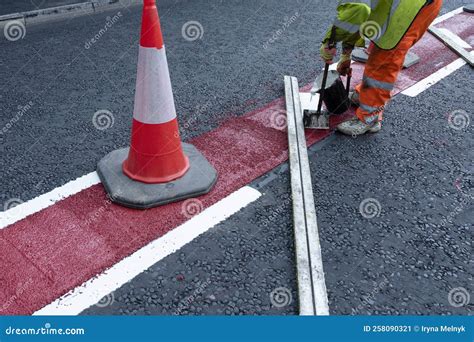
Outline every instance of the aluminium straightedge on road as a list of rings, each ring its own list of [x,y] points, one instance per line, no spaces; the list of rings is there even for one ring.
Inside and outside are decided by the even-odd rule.
[[[447,46],[461,57],[472,67],[474,67],[474,56],[464,49],[464,47],[459,44],[452,36],[456,36],[453,33],[449,34],[444,29],[437,28],[432,25],[429,28],[429,32],[444,43]]]
[[[311,177],[301,107],[300,103],[298,81],[295,77],[285,76],[285,92],[288,127],[288,138],[293,206],[293,214],[297,271],[300,315],[329,315],[328,300],[323,269],[322,258],[312,186]]]
[[[47,196],[41,195],[41,202],[39,197],[28,203],[28,211],[19,210],[20,208],[25,209],[25,206],[21,205],[4,212],[0,213],[0,229],[14,223],[19,221],[29,215],[33,213],[39,212],[47,208],[56,204],[57,212],[67,213],[63,206],[65,205],[63,201],[65,197],[73,196],[71,194],[77,194],[77,197],[94,197],[91,195],[97,195],[98,191],[90,191],[91,185],[99,182],[96,174],[94,173],[84,179],[72,189],[63,189],[57,193],[56,188],[53,193]],[[413,75],[408,74],[404,79],[410,82],[401,83],[399,90],[403,90],[407,86],[413,85],[412,86],[411,90],[416,88],[418,93],[427,89],[433,85],[432,75],[436,75],[436,82],[450,74],[455,70],[465,64],[461,64],[462,59],[458,59],[447,66],[440,69],[433,74],[429,74],[429,71],[433,72],[433,70],[422,70]],[[16,289],[13,289],[14,293],[20,289],[24,290],[22,297],[26,296],[28,291],[36,294],[40,292],[40,287],[37,282],[36,284],[31,283],[28,289],[19,283],[18,282]],[[436,68],[437,68],[452,60],[454,54],[452,53],[446,48],[441,51],[447,51],[441,55],[446,55],[445,60],[440,60],[439,64],[435,64]],[[30,230],[34,228],[35,221],[26,219],[23,222],[29,221],[29,225],[24,225],[23,229],[29,234],[25,234],[26,239],[31,239]],[[426,45],[432,41],[432,43],[438,43],[442,45],[441,43],[434,39],[429,39],[431,35],[427,35]],[[447,14],[440,18],[444,20],[453,16],[458,10]],[[45,215],[41,217],[45,227],[48,223],[44,218],[50,217]],[[450,25],[453,25],[456,19],[452,19]],[[98,201],[98,203],[104,203],[105,199]],[[84,189],[81,195],[76,193]],[[84,299],[79,299],[80,303],[84,303]],[[281,150],[286,149],[286,146],[282,146]],[[465,33],[462,39],[467,39]],[[426,58],[433,56],[433,54],[429,54]],[[263,111],[263,113],[268,116],[268,112]],[[84,279],[80,279],[81,281],[85,281],[85,276]],[[453,26],[448,26],[451,30]],[[420,49],[425,46],[420,45]],[[116,260],[121,260],[122,256]],[[80,204],[85,202],[76,202]],[[94,213],[92,210],[88,213]],[[442,21],[438,19],[438,23]],[[68,216],[69,220],[72,216]],[[17,267],[21,267],[18,263]],[[38,308],[34,307],[35,311]],[[94,188],[101,188],[98,186]],[[66,288],[71,289],[71,287],[67,287]],[[31,206],[35,203],[34,207]]]

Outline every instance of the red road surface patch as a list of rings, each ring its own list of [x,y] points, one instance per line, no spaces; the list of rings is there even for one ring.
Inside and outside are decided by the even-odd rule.
[[[465,12],[461,13],[444,21],[434,26],[441,28],[445,28],[451,31],[456,34],[465,41],[472,46],[474,45],[474,14]]]
[[[91,278],[105,270],[150,242],[188,220],[180,202],[144,211],[131,210],[110,203],[101,184],[89,188],[0,231],[1,260],[0,265],[0,286],[1,314],[31,314]],[[199,198],[204,209],[208,207],[287,160],[288,156],[287,135],[281,121],[285,112],[284,99],[278,99],[263,108],[238,118],[228,120],[218,128],[191,141],[208,159],[220,173],[218,183],[211,193]],[[413,51],[425,61],[401,73],[395,92],[398,93],[459,57],[430,35],[426,35]],[[472,40],[474,26],[460,24],[460,20],[472,20],[472,16],[461,14],[438,25],[450,29],[468,41]],[[307,134],[308,144],[312,144],[328,136],[329,131],[312,131]],[[360,80],[363,65],[354,63],[354,81]],[[344,118],[332,118],[333,125]],[[354,114],[349,112],[345,117]]]

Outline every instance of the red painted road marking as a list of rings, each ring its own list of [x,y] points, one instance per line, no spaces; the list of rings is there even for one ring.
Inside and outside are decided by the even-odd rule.
[[[170,255],[234,214],[259,198],[262,194],[249,186],[245,186],[211,206],[161,237],[151,242],[128,257],[121,260],[110,268],[85,282],[36,312],[35,315],[75,315],[79,314],[105,297],[109,298],[113,292],[158,262]],[[189,199],[184,203],[188,213],[195,212],[193,208],[201,207],[197,199]]]
[[[31,314],[82,283],[108,268],[145,245],[186,221],[187,217],[182,214],[181,202],[145,211],[137,211],[110,204],[101,185],[95,185],[50,207],[28,217],[0,231],[1,260],[0,265],[0,314]],[[284,111],[284,99],[278,99],[265,107],[241,117],[229,120],[218,128],[191,141],[203,153],[219,172],[220,178],[214,190],[209,194],[200,198],[206,208],[287,160],[288,156],[286,133],[277,119]],[[398,93],[458,58],[454,53],[429,34],[413,49],[426,63],[422,63],[402,72],[396,89]],[[468,42],[472,41],[474,26],[462,24],[461,20],[472,20],[470,15],[460,14],[437,25],[450,29]],[[329,132],[313,132],[308,134],[308,143],[312,144],[328,136]],[[354,63],[354,81],[360,80],[363,66]]]

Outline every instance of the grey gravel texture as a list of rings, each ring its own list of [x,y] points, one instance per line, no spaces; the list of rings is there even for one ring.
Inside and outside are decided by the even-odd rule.
[[[0,166],[0,204],[13,198],[26,201],[94,170],[99,159],[115,149],[128,146],[133,105],[141,14],[139,5],[77,18],[27,27],[24,38],[16,41],[10,41],[0,36],[0,77],[3,81],[0,92]],[[284,95],[281,78],[286,74],[297,76],[302,85],[312,81],[322,66],[318,56],[319,42],[334,13],[335,3],[314,0],[282,1],[273,0],[247,1],[242,0],[220,1],[195,0],[189,1],[158,0],[159,8],[180,125],[188,129],[181,131],[184,141],[215,128],[229,117],[242,115]],[[185,40],[182,33],[183,26],[190,21],[198,21],[203,27],[203,37],[194,41]],[[93,120],[94,112],[108,110],[113,114],[113,125],[105,130],[96,129]],[[443,12],[454,9],[467,2],[445,1]],[[112,21],[113,25],[105,30],[107,23]]]
[[[6,133],[0,135],[3,168],[1,172],[2,191],[0,203],[14,197],[25,201],[94,170],[98,160],[112,150],[128,145],[133,104],[140,23],[140,7],[132,7],[101,14],[89,15],[48,25],[36,25],[28,29],[23,39],[13,42],[4,39],[0,40],[0,75],[4,80],[0,94],[0,127],[5,127],[12,120],[19,118]],[[158,1],[179,120],[182,127],[189,127],[181,134],[185,140],[213,129],[229,117],[242,115],[283,95],[281,80],[285,73],[299,75],[302,82],[310,82],[321,64],[318,59],[318,42],[323,33],[318,30],[311,14],[304,9],[312,7],[308,1],[282,3],[275,0],[255,1]],[[204,31],[202,39],[187,41],[182,34],[183,25],[190,21],[200,21]],[[93,114],[100,110],[108,110],[113,114],[114,124],[106,130],[97,130],[93,124]],[[297,10],[300,16],[286,31],[264,50],[263,45],[268,43],[275,33]],[[121,16],[105,33],[100,34],[109,19],[113,19],[120,11]],[[20,106],[26,106],[31,100],[33,108],[20,115]],[[320,11],[312,8],[313,15],[322,18]],[[203,113],[196,119],[196,112]]]
[[[0,4],[0,15],[4,15],[13,13],[24,12],[53,7],[72,4],[83,2],[86,1],[76,0],[2,0]]]
[[[199,237],[176,253],[166,258],[112,294],[107,298],[113,298],[113,304],[106,307],[92,307],[83,314],[143,314],[160,315],[209,314],[213,315],[264,314],[276,315],[285,314],[297,314],[296,273],[294,267],[294,257],[293,234],[291,225],[289,176],[286,171],[279,175],[278,185],[269,190],[261,199]],[[290,304],[280,308],[272,305],[270,294],[280,287],[290,290],[291,295],[288,300]]]
[[[464,111],[472,118],[473,98],[465,95],[472,87],[472,69],[464,67],[414,99],[399,95],[387,109],[383,130],[379,134],[356,138],[337,135],[321,148],[312,149],[310,155],[330,306],[332,314],[472,314],[472,303],[457,309],[449,304],[448,293],[454,288],[462,287],[472,293],[472,197],[473,149],[472,124],[461,131],[448,126],[448,116],[455,111]],[[92,15],[28,28],[23,39],[13,42],[0,38],[0,75],[3,81],[0,93],[0,128],[11,126],[0,137],[0,204],[13,197],[25,201],[94,170],[99,159],[111,151],[128,144],[133,100],[140,19],[140,8],[124,8],[118,20],[93,44],[91,40],[118,11]],[[333,16],[335,3],[319,1],[206,1],[202,0],[176,1],[158,1],[177,107],[182,125],[190,120],[196,111],[204,112],[182,135],[188,139],[213,129],[228,117],[241,115],[283,95],[282,75],[296,75],[302,84],[310,83],[322,65],[318,60],[319,41]],[[113,304],[104,308],[95,306],[83,312],[90,314],[297,314],[297,301],[288,168],[284,165],[251,184],[265,194],[259,200],[145,272],[113,294]],[[199,21],[205,30],[202,38],[192,42],[183,38],[181,31],[184,24],[192,20]],[[97,110],[108,110],[114,115],[113,125],[104,131],[96,129],[91,118]],[[280,308],[271,304],[271,292],[285,287],[292,294],[289,304]],[[374,218],[364,218],[359,211],[361,202],[372,198],[378,201],[380,209]],[[470,1],[445,1],[444,13]],[[31,108],[23,112],[20,107],[31,102]],[[289,19],[291,24],[279,34]]]
[[[470,82],[463,76],[472,71],[466,66],[416,98],[398,96],[387,109],[383,130],[379,134],[353,138],[337,134],[322,146],[317,145],[310,150],[310,157],[331,313],[339,315],[353,314],[366,315],[471,315],[474,308],[472,302],[461,307],[451,306],[449,293],[458,287],[472,293],[473,273],[472,247],[474,214],[472,177],[474,140],[471,126],[459,131],[449,126],[447,115],[456,110],[469,112],[474,101],[459,101]],[[83,314],[271,314],[297,314],[297,296],[288,166],[284,165],[251,184],[265,194],[261,199],[164,260],[115,292],[113,304],[104,308],[92,307]],[[281,308],[273,306],[270,299],[273,291],[282,287],[288,289],[292,296],[289,304]],[[374,211],[364,211],[360,206],[366,199],[373,199]]]

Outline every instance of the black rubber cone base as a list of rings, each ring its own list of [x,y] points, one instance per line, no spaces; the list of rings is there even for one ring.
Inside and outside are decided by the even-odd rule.
[[[474,4],[468,4],[470,5],[465,5],[463,8],[464,11],[468,13],[474,13]]]
[[[188,156],[190,163],[190,167],[184,176],[179,179],[167,183],[157,184],[148,184],[135,181],[126,176],[122,171],[122,165],[124,161],[128,156],[129,148],[126,148],[114,151],[105,156],[98,164],[97,172],[111,200],[114,202],[127,207],[138,209],[146,209],[202,195],[208,193],[216,183],[217,179],[217,172],[213,167],[197,149],[192,145],[183,143],[183,151]]]

